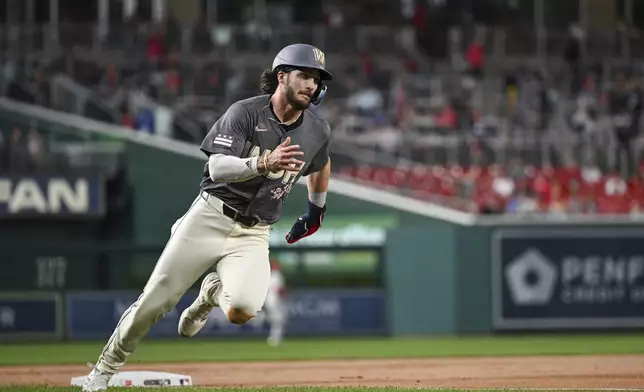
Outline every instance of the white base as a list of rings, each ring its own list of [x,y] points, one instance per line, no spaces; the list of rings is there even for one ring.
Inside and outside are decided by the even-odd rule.
[[[110,379],[109,386],[122,387],[174,387],[189,386],[193,385],[191,376],[186,375],[162,372],[146,371],[129,371],[117,373]],[[72,377],[71,381],[71,385],[76,386],[82,386],[87,376]]]

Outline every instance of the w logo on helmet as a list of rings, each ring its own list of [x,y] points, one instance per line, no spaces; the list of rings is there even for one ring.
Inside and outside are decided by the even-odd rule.
[[[326,65],[325,64],[325,54],[321,50],[317,48],[313,48],[314,58],[315,56],[315,61],[322,66]]]

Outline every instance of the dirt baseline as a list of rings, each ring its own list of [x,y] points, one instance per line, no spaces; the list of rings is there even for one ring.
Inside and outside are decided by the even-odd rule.
[[[190,363],[140,364],[133,362],[125,366],[122,370],[158,370],[192,375],[194,385],[227,387],[274,386],[370,386],[480,388],[644,388],[644,355],[613,355],[609,356],[554,356],[400,359],[251,362],[233,363]],[[72,377],[87,374],[89,367],[80,365],[67,366],[24,366],[0,367],[0,384],[24,384],[69,385]]]

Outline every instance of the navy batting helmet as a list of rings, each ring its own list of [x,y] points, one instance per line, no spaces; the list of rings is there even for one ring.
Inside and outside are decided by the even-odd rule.
[[[324,52],[318,48],[307,44],[293,44],[285,47],[278,53],[273,61],[272,68],[272,72],[281,67],[306,68],[319,70],[321,80],[317,90],[310,101],[315,105],[320,105],[328,87],[322,82],[325,80],[332,80],[332,74],[324,68],[326,64]]]

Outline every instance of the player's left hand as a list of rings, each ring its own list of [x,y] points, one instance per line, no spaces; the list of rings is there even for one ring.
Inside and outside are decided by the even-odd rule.
[[[293,244],[301,239],[313,234],[321,228],[324,215],[326,210],[326,206],[320,207],[314,204],[310,201],[308,201],[308,208],[307,212],[299,217],[288,234],[286,235],[286,239],[289,244]]]

